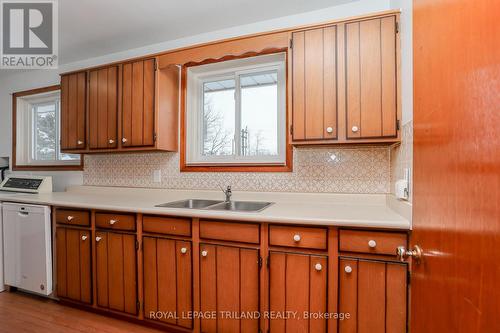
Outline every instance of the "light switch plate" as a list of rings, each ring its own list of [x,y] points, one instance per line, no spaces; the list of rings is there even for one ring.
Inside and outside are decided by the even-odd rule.
[[[156,183],[161,183],[161,170],[154,170],[153,177],[153,181]]]

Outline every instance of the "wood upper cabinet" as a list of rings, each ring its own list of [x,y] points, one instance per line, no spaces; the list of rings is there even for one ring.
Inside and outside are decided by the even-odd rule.
[[[130,147],[153,146],[156,139],[155,126],[155,59],[148,59],[123,64],[123,73],[122,114],[122,145],[125,147]]]
[[[337,43],[337,26],[328,27],[296,32],[292,33],[292,54],[293,64],[292,68],[293,114],[293,140],[333,139],[337,138],[337,61],[336,57]]]
[[[57,283],[57,296],[88,304],[92,304],[91,244],[91,234],[90,230],[84,230],[61,227],[57,227],[56,232],[56,261]]]
[[[61,76],[61,126],[60,124],[61,146],[61,150],[70,150],[77,151],[86,149],[86,124],[87,74],[85,71]]]
[[[89,71],[89,143],[90,149],[117,148],[118,96],[118,76],[119,66],[112,66]]]
[[[347,139],[385,138],[397,136],[397,114],[398,104],[397,97],[396,16],[370,19],[345,24],[345,61],[347,132]]]
[[[257,249],[243,248],[219,245],[200,244],[200,303],[202,313],[216,313],[218,318],[201,318],[201,331],[205,333],[238,332],[245,333],[250,332],[254,333],[259,331],[259,318],[245,318],[239,319],[228,316],[221,316],[221,313],[229,312],[234,313],[252,313],[259,310],[259,253]]]
[[[188,318],[190,313],[193,311],[192,304],[192,267],[191,242],[179,240],[175,240],[152,237],[143,237],[144,292],[144,314],[145,318],[154,319],[157,312],[175,314],[178,316],[163,316],[160,320],[166,323],[179,326],[186,328],[192,328],[192,320]]]
[[[136,235],[97,231],[95,240],[96,256],[96,270],[97,306],[121,312],[137,315],[138,304],[137,299],[137,277],[136,254]]]
[[[286,313],[286,311],[296,312],[296,317],[292,317],[285,319],[274,319],[270,321],[270,332],[275,333],[285,332],[288,333],[319,333],[326,332],[327,328],[327,323],[326,319],[312,319],[304,317],[304,313],[309,313],[322,314],[327,313],[327,297],[328,285],[327,280],[328,272],[327,257],[319,255],[302,254],[279,252],[272,251],[269,256],[270,264],[270,278],[269,282],[270,286],[270,311],[273,313]]]
[[[339,312],[344,313],[350,313],[350,318],[339,322],[339,333],[345,333],[352,332],[365,333],[403,333],[407,331],[407,265],[393,262],[387,262],[363,259],[349,258],[341,258],[339,272]]]

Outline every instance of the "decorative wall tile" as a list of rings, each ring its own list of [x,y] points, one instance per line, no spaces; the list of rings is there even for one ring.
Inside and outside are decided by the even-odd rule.
[[[412,179],[413,157],[413,122],[409,122],[403,125],[402,132],[402,140],[401,144],[392,148],[390,154],[390,168],[391,172],[390,181],[390,193],[394,194],[395,190],[395,182],[400,179],[404,179],[404,168],[410,168],[410,181],[409,202],[412,202],[413,191],[412,190]]]
[[[294,172],[280,173],[188,173],[179,171],[179,153],[139,153],[104,155],[85,155],[84,185],[161,188],[215,190],[230,183],[235,191],[296,192],[341,193],[389,193],[391,179],[390,164],[390,147],[322,148],[294,148]],[[161,170],[162,178],[160,183],[154,183],[153,178],[153,170]]]

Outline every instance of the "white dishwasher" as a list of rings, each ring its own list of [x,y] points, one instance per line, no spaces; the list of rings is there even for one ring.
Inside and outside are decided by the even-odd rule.
[[[4,279],[5,285],[46,296],[52,294],[52,262],[51,239],[51,227],[50,208],[46,206],[11,203],[3,203],[2,215],[3,219],[3,233]]]

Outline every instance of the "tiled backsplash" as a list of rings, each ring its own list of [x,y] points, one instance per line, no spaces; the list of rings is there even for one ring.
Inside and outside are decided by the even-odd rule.
[[[293,172],[275,173],[188,173],[179,171],[179,153],[139,153],[108,155],[85,155],[84,184],[88,185],[188,189],[217,189],[221,186],[232,184],[234,190],[277,192],[311,192],[344,193],[390,193],[391,174],[390,147],[324,148],[317,148],[295,148]],[[161,170],[161,183],[154,182],[154,170]]]
[[[401,145],[396,146],[391,149],[390,167],[391,171],[390,184],[390,193],[394,193],[395,182],[400,179],[404,179],[404,168],[410,168],[411,172],[410,178],[410,182],[409,201],[412,202],[412,176],[413,154],[413,122],[409,122],[403,125],[402,132],[402,140]]]

